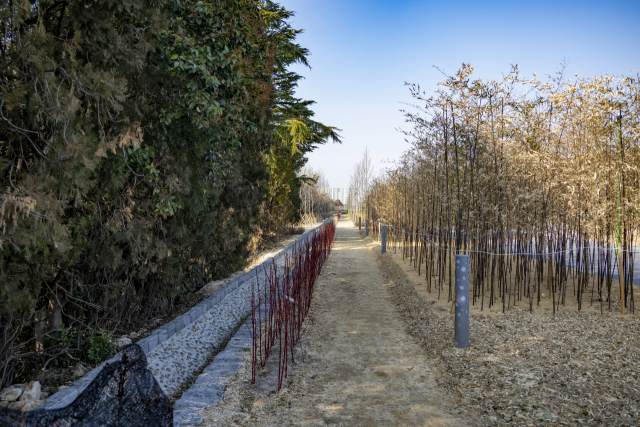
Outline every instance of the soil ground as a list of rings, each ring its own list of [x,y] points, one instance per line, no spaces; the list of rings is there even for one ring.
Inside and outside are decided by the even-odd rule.
[[[439,385],[460,398],[458,406],[467,410],[474,425],[507,425],[530,426],[545,425],[640,426],[640,387],[638,377],[640,342],[636,339],[640,328],[639,315],[620,316],[613,306],[612,312],[590,309],[579,312],[576,306],[568,304],[554,316],[549,310],[537,308],[530,314],[527,306],[516,306],[504,313],[476,308],[471,310],[470,323],[471,346],[462,351],[451,344],[453,321],[445,294],[439,301],[436,293],[426,293],[425,279],[399,255],[386,254],[382,256],[376,251],[383,275],[394,283],[391,294],[410,334],[421,343],[425,353],[433,355],[439,361],[434,366],[440,374]]]
[[[568,295],[566,306],[553,316],[550,304],[544,301],[530,313],[527,301],[518,302],[505,313],[500,313],[502,304],[481,311],[472,307],[470,327],[471,345],[466,351],[455,348],[453,341],[453,321],[445,287],[439,300],[435,291],[427,293],[424,272],[420,277],[414,267],[398,253],[380,254],[380,245],[344,219],[339,223],[334,248],[317,281],[312,307],[299,351],[306,357],[297,364],[285,389],[273,393],[273,373],[263,372],[255,385],[250,385],[250,351],[220,406],[206,411],[206,425],[478,425],[545,426],[549,425],[640,426],[640,339],[640,315],[618,315],[619,302],[612,300],[612,310],[600,312],[599,303],[579,311]]]

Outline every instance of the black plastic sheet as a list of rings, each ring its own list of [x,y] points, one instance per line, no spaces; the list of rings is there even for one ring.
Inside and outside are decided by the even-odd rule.
[[[169,399],[162,390],[147,366],[147,359],[141,348],[134,344],[123,350],[121,361],[108,364],[77,398],[69,405],[63,408],[49,410],[38,408],[28,412],[0,408],[0,427],[11,426],[30,426],[104,427],[173,426],[173,410]]]

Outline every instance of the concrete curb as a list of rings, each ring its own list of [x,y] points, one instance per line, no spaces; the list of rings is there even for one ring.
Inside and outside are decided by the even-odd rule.
[[[227,385],[240,369],[246,348],[250,351],[252,344],[251,317],[240,328],[226,346],[224,351],[220,352],[198,377],[195,382],[174,404],[174,427],[197,426],[203,423],[204,419],[198,414],[203,408],[216,407],[219,401],[224,398],[224,393]]]

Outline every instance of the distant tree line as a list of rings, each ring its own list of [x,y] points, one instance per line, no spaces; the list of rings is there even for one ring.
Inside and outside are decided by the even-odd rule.
[[[28,377],[50,365],[100,361],[95,350],[99,338],[138,328],[144,321],[166,313],[209,281],[243,267],[247,253],[300,217],[299,172],[306,162],[305,154],[329,140],[340,142],[336,129],[313,121],[312,102],[294,97],[299,75],[288,70],[291,63],[307,64],[308,51],[295,42],[298,31],[287,22],[293,13],[268,0],[3,0],[0,4],[0,98],[0,386]]]
[[[301,198],[300,213],[301,217],[300,224],[307,225],[312,225],[322,220],[336,211],[335,203],[330,196],[330,187],[329,182],[322,171],[317,171],[312,168],[307,166],[300,171],[300,178],[303,182],[300,191],[300,200]]]

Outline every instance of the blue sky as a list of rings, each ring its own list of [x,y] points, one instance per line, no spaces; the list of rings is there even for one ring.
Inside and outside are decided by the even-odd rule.
[[[570,76],[577,72],[582,77],[606,74],[627,74],[640,68],[640,1],[540,1],[536,2],[502,1],[446,1],[281,0],[280,4],[297,14],[292,20],[293,27],[306,30],[297,40],[311,51],[310,69],[296,66],[295,70],[304,76],[297,93],[300,98],[316,100],[314,108],[317,120],[342,129],[343,145],[327,144],[309,155],[309,166],[323,171],[333,187],[346,187],[349,183],[349,171],[368,145],[377,173],[410,146],[396,129],[406,127],[400,109],[407,107],[402,102],[412,102],[404,82],[416,83],[429,92],[435,91],[442,76],[432,65],[437,66],[449,73],[454,73],[464,61],[475,68],[474,76],[486,79],[498,78],[510,70],[510,64],[518,64],[522,75],[531,76],[534,71],[540,76],[554,73],[565,58]]]

